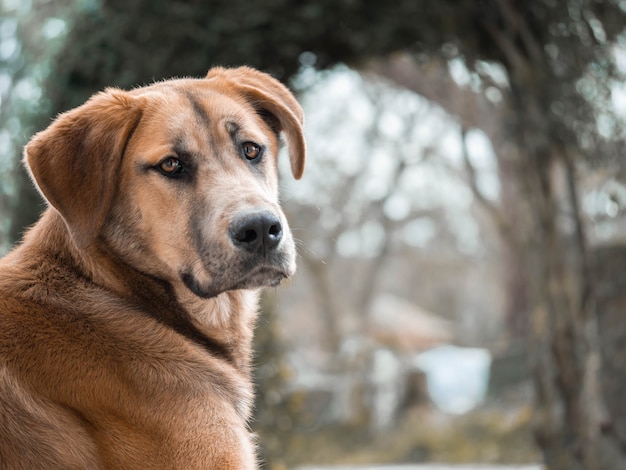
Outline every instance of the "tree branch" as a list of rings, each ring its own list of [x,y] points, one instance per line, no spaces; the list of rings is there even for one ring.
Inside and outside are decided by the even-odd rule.
[[[462,125],[461,132],[462,154],[465,168],[468,176],[468,183],[473,194],[482,208],[489,214],[496,225],[501,235],[507,240],[511,240],[512,233],[510,225],[502,213],[500,208],[486,197],[478,186],[476,169],[473,165],[469,156],[469,151],[467,147],[467,128]]]

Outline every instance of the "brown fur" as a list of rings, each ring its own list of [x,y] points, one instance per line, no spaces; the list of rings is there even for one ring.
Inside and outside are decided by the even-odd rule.
[[[35,135],[25,149],[25,160],[33,179],[50,206],[18,247],[0,261],[0,469],[257,469],[253,440],[247,427],[253,394],[250,372],[251,345],[259,287],[276,284],[295,271],[295,247],[277,200],[277,157],[280,131],[286,136],[293,175],[301,178],[305,157],[301,108],[285,87],[267,75],[244,67],[236,69],[212,69],[205,79],[170,80],[127,92],[111,88],[95,96],[83,105],[58,117],[47,129]],[[277,216],[283,225],[282,240],[273,252],[248,253],[232,241],[232,224],[237,216],[261,209]],[[174,179],[159,172],[159,163],[170,154],[186,164],[184,177]],[[241,153],[242,142],[254,142],[266,148],[260,163],[251,165]]]

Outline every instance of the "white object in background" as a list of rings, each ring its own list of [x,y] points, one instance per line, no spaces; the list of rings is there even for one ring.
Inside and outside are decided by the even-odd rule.
[[[482,402],[487,390],[491,360],[491,354],[487,349],[479,348],[466,348],[449,345],[444,345],[432,349],[418,355],[416,359],[416,365],[426,373],[429,392],[434,403],[443,410],[450,413],[461,414],[470,410]]]

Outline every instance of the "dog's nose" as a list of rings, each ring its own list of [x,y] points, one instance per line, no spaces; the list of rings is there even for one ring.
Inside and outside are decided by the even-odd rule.
[[[230,235],[234,244],[249,252],[263,254],[275,249],[278,245],[283,235],[282,225],[279,218],[270,211],[262,210],[263,211],[248,212],[238,216],[230,223]]]

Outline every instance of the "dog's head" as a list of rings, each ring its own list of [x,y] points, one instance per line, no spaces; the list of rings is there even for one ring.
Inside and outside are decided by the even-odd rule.
[[[264,73],[243,67],[235,69],[212,68],[205,79],[186,79],[165,81],[128,92],[111,88],[94,96],[83,105],[60,116],[45,130],[34,136],[25,149],[25,161],[42,195],[63,218],[75,244],[81,249],[101,245],[115,256],[146,274],[184,286],[200,297],[211,297],[227,290],[275,285],[295,271],[295,249],[287,222],[278,204],[277,159],[281,133],[285,136],[293,175],[300,179],[304,168],[305,158],[302,110],[290,92],[280,83]]]

